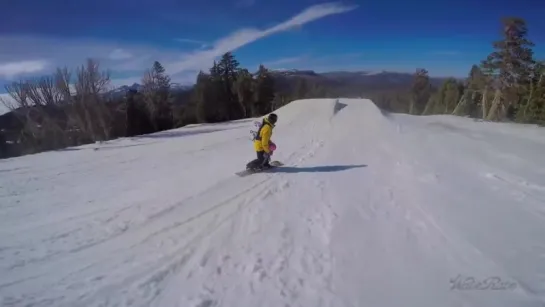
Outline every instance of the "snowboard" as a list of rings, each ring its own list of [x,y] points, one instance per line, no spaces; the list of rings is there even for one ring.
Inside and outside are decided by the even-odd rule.
[[[278,161],[273,161],[269,163],[271,166],[270,168],[259,170],[247,170],[241,171],[236,173],[236,175],[240,177],[244,177],[252,174],[266,172],[268,171],[284,165],[282,162]]]

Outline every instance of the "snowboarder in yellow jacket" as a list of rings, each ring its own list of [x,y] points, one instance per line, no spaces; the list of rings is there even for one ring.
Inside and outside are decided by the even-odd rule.
[[[266,118],[264,118],[256,134],[254,141],[254,148],[258,158],[248,163],[246,167],[248,169],[257,169],[270,168],[270,157],[272,152],[270,148],[271,142],[272,131],[277,121],[277,114],[272,113]]]

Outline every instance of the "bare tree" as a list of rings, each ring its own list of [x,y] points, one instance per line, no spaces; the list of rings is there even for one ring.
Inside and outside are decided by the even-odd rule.
[[[424,69],[417,69],[414,75],[413,79],[413,83],[411,89],[411,102],[409,108],[409,114],[416,115],[416,114],[420,115],[429,99],[430,95],[430,84],[429,80],[428,71]]]
[[[101,72],[99,69],[99,63],[92,59],[87,59],[87,66],[83,66],[77,70],[77,78],[75,83],[76,95],[80,101],[93,141],[106,140],[110,138],[111,121],[112,117],[106,105],[105,99],[102,96],[108,89],[110,82],[110,77],[109,72]],[[96,118],[96,122],[92,119]]]
[[[11,97],[11,101],[3,100],[3,104],[16,116],[23,125],[23,129],[20,134],[19,141],[28,149],[32,152],[40,149],[40,145],[41,141],[44,137],[44,128],[42,123],[46,121],[47,115],[43,109],[39,109],[32,96],[33,92],[37,92],[36,85],[30,81],[17,81],[5,86],[6,90]]]
[[[110,77],[108,72],[100,72],[100,67],[98,62],[92,59],[88,59],[86,65],[77,68],[73,88],[71,88],[71,74],[67,68],[62,69],[58,69],[55,75],[55,81],[56,87],[61,98],[61,104],[65,106],[68,118],[68,129],[77,130],[78,134],[85,139],[92,141],[106,140],[110,138],[111,123],[112,117],[103,96],[108,89],[110,81]]]
[[[59,106],[61,101],[62,97],[56,86],[54,76],[46,76],[35,80],[34,84],[29,89],[29,98],[33,101],[35,105],[44,107],[49,106]]]
[[[156,95],[158,88],[157,76],[152,69],[147,69],[144,74],[142,81],[142,92],[145,105],[150,118],[149,118],[155,130],[157,130],[157,124],[155,119],[157,115],[158,111],[158,103]]]

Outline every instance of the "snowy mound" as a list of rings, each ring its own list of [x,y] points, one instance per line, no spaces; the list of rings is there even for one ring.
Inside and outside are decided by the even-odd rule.
[[[280,116],[272,138],[279,147],[272,159],[284,162],[285,167],[241,178],[233,175],[254,157],[250,136],[254,119],[207,125],[196,125],[160,133],[4,160],[0,160],[0,306],[310,306],[480,306],[543,306],[545,302],[545,132],[532,126],[487,123],[449,116],[417,117],[382,113],[371,101],[355,99],[296,101],[275,112]]]

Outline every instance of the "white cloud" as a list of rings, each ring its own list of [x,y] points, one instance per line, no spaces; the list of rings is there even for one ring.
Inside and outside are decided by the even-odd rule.
[[[182,38],[175,38],[174,40],[178,42],[185,43],[195,44],[204,45],[206,44],[206,42],[199,40],[190,39]]]
[[[19,61],[3,63],[0,63],[0,75],[1,75],[8,79],[21,74],[30,73],[34,73],[42,71],[46,68],[47,62],[43,60],[28,60],[24,61]]]
[[[98,60],[102,69],[109,69],[113,74],[133,75],[141,75],[144,70],[152,66],[155,60],[166,63],[179,59],[181,48],[175,49],[156,48],[152,46],[133,44],[121,44],[112,41],[87,39],[83,38],[77,39],[62,39],[47,37],[25,36],[0,36],[0,84],[16,72],[39,75],[52,73],[58,67],[76,68],[84,64],[87,58],[91,57]],[[40,61],[28,61],[28,59],[43,59]]]
[[[309,7],[297,15],[277,25],[265,30],[249,29],[243,29],[235,32],[215,42],[210,50],[197,51],[184,56],[181,60],[167,64],[167,73],[174,74],[190,69],[203,69],[209,66],[212,61],[217,57],[227,52],[232,51],[257,40],[310,22],[330,15],[339,14],[353,10],[358,6],[347,6],[335,3],[326,3]]]
[[[183,44],[173,48],[160,48],[148,45],[121,43],[114,41],[80,38],[71,40],[48,37],[26,36],[0,36],[0,83],[18,74],[48,74],[58,67],[74,68],[83,65],[88,57],[96,58],[100,63],[102,69],[108,69],[116,76],[136,76],[131,78],[117,78],[115,82],[139,80],[144,70],[152,66],[155,60],[162,63],[174,82],[194,82],[198,71],[210,67],[212,61],[226,52],[234,50],[270,35],[302,26],[307,23],[330,15],[343,13],[353,10],[357,6],[346,6],[334,3],[311,6],[294,17],[267,29],[242,29],[218,40],[209,46],[203,41],[197,39],[183,38],[175,39]],[[199,47],[190,45],[200,45]]]
[[[113,60],[123,60],[132,58],[133,56],[132,54],[122,49],[115,49],[109,54],[109,58]]]
[[[200,45],[200,49],[205,49],[210,46],[208,44],[208,43],[204,41],[192,39],[182,38],[175,38],[174,41],[187,44],[193,44]]]

